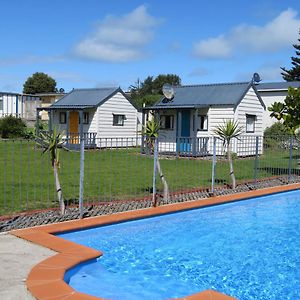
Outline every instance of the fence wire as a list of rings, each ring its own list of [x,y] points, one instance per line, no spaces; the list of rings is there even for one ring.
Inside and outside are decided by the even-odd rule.
[[[172,140],[162,137],[158,138],[158,157],[162,171],[169,187],[170,201],[183,195],[197,191],[209,191],[230,188],[232,184],[227,157],[230,150],[233,161],[234,174],[238,185],[274,178],[282,177],[288,180],[298,180],[299,174],[300,141],[294,137],[286,136],[261,137],[251,136],[243,136],[232,141],[229,149],[223,141],[215,137],[208,136],[200,138],[176,138]],[[144,137],[121,138],[97,138],[93,136],[84,138],[84,154],[83,193],[84,205],[95,205],[105,202],[132,200],[151,200],[153,191],[153,173],[154,155],[149,142]],[[58,207],[54,176],[50,158],[47,153],[42,154],[42,150],[33,140],[0,140],[0,216],[25,211]],[[80,174],[80,140],[72,138],[65,140],[65,149],[60,149],[60,163],[59,176],[64,198],[67,206],[78,206],[79,202]],[[156,190],[159,195],[163,194],[163,185],[158,175],[156,182]]]

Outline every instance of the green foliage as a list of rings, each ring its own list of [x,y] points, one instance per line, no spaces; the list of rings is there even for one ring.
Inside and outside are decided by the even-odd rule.
[[[59,168],[59,148],[63,148],[62,133],[60,132],[55,128],[50,132],[41,132],[39,138],[37,138],[37,142],[44,150],[43,149],[43,154],[49,151],[52,165],[53,167],[55,163]]]
[[[223,140],[224,144],[228,146],[230,142],[233,138],[237,138],[241,135],[243,131],[243,127],[241,127],[237,121],[229,120],[227,120],[227,121],[220,125],[216,127],[213,131],[219,138]]]
[[[37,72],[27,79],[23,86],[23,93],[30,94],[42,93],[55,92],[56,90],[56,82],[53,78],[46,74],[41,72]]]
[[[26,125],[22,119],[20,118],[14,117],[10,115],[1,119],[0,120],[0,134],[2,138],[11,138],[24,137],[24,135],[26,131]]]
[[[143,126],[142,133],[144,135],[148,137],[149,138],[157,138],[159,134],[160,124],[157,120],[153,119],[154,120],[148,120],[145,126]]]
[[[291,58],[292,67],[289,71],[285,68],[280,68],[284,71],[281,74],[284,80],[289,81],[299,81],[300,79],[300,43],[298,44],[293,44],[294,49],[295,47],[296,56],[292,57]],[[300,39],[297,40],[300,42]],[[300,35],[300,31],[299,29],[299,33]]]
[[[283,123],[279,122],[276,122],[271,126],[265,129],[264,134],[265,137],[273,137],[280,136],[278,137],[286,136],[290,136],[292,133],[290,129],[286,127]]]
[[[166,83],[176,86],[181,85],[181,80],[179,76],[174,74],[160,74],[153,80],[153,76],[149,76],[142,82],[138,79],[135,85],[130,86],[131,97],[134,103],[138,108],[142,108],[144,103],[147,106],[152,106],[161,98],[162,94],[162,86]]]
[[[289,87],[287,96],[283,103],[276,102],[271,105],[268,109],[271,113],[270,116],[283,121],[283,125],[288,128],[294,133],[300,126],[300,88],[296,89]]]
[[[153,153],[154,149],[154,142],[155,138],[158,138],[160,126],[159,120],[153,119],[147,121],[146,125],[143,125],[142,131],[142,135],[145,136],[146,136],[146,140],[145,140],[147,148],[145,149],[148,151],[150,151],[150,153]]]

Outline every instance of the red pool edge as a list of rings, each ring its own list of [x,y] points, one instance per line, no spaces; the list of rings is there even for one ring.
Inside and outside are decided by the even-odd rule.
[[[58,252],[57,254],[46,259],[34,266],[27,277],[26,284],[27,288],[37,300],[89,300],[104,299],[78,292],[69,286],[64,280],[64,275],[67,270],[82,262],[101,256],[101,252],[91,248],[68,241],[52,234],[73,230],[78,230],[86,228],[115,223],[123,221],[131,220],[185,210],[188,209],[197,208],[224,203],[232,202],[275,193],[300,189],[300,183],[282,186],[274,187],[234,194],[213,197],[206,199],[202,199],[181,203],[177,203],[156,207],[125,212],[102,216],[92,217],[86,219],[76,220],[30,228],[11,231],[10,233],[16,236]],[[230,300],[237,299],[209,289],[180,299],[193,300]]]

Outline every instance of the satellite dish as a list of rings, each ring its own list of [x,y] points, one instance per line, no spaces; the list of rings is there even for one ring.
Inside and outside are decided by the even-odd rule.
[[[60,93],[64,93],[66,91],[62,88],[60,88],[59,91]]]
[[[260,75],[258,73],[254,73],[253,76],[253,77],[252,81],[256,83],[259,83],[261,80]]]
[[[169,84],[167,83],[163,85],[162,90],[163,93],[166,99],[167,98],[169,100],[171,100],[174,96],[174,88]]]

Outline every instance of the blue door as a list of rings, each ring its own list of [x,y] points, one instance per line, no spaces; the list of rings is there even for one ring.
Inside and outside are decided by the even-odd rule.
[[[190,152],[191,148],[190,137],[190,110],[183,110],[181,113],[181,125],[180,144],[180,152]]]

